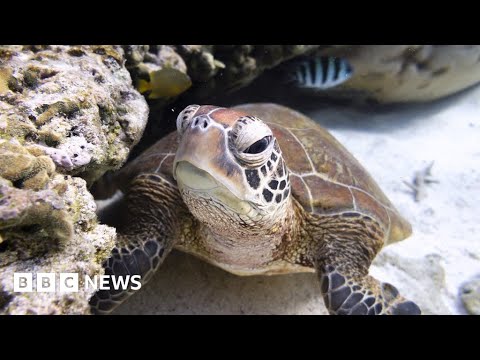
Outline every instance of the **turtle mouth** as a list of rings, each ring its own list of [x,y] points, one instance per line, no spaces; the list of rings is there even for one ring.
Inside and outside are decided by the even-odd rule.
[[[198,168],[186,161],[181,161],[176,164],[175,173],[176,178],[178,183],[182,186],[187,187],[191,190],[196,191],[207,191],[212,190],[220,186],[220,185],[209,173]]]
[[[252,209],[252,205],[248,202],[243,200],[238,197],[224,185],[207,172],[198,168],[187,161],[181,161],[176,163],[174,173],[179,187],[183,196],[191,196],[194,194],[205,199],[221,203],[228,208],[237,213],[242,214],[249,214]]]

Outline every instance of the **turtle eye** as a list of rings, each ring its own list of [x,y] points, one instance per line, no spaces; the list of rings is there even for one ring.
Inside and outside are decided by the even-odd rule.
[[[244,153],[253,154],[258,154],[266,150],[272,139],[272,136],[266,136],[251,145],[243,151]]]
[[[272,132],[268,125],[258,118],[251,116],[241,116],[236,122],[229,134],[229,143],[230,149],[239,162],[248,167],[255,167],[262,166],[268,159],[273,151],[274,137]]]

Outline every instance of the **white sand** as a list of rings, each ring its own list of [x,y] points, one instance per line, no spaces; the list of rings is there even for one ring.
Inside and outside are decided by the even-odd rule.
[[[457,298],[461,284],[480,273],[480,102],[480,86],[466,92],[432,104],[402,106],[392,109],[361,111],[329,106],[328,110],[304,111],[326,127],[357,157],[404,216],[411,221],[415,233],[408,240],[386,247],[377,257],[371,269],[371,274],[398,287],[402,294],[418,303],[426,314],[461,314],[466,313]],[[174,252],[150,282],[117,310],[118,314],[325,314],[315,274],[301,274],[267,277],[236,277],[187,255]],[[440,183],[427,185],[427,197],[419,203],[415,201],[410,189],[401,182],[411,180],[415,172],[427,166],[431,161],[435,161],[432,171],[433,177]]]

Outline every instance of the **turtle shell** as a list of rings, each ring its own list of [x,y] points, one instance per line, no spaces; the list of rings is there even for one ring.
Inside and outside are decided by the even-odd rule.
[[[298,112],[286,107],[275,104],[245,104],[234,108],[261,119],[269,125],[278,141],[285,161],[290,171],[290,178],[293,195],[306,211],[317,214],[329,214],[345,212],[357,212],[374,217],[384,228],[388,235],[387,239],[388,243],[401,240],[411,235],[411,226],[398,212],[370,175],[346,148],[317,123]]]
[[[360,164],[337,140],[318,124],[300,113],[286,107],[275,104],[259,104],[243,104],[232,109],[258,117],[269,125],[279,144],[286,164],[290,171],[292,194],[306,211],[316,214],[327,214],[355,212],[372,216],[383,226],[387,235],[387,244],[407,238],[411,232],[411,225],[401,216],[368,173]],[[122,169],[116,176],[115,183],[125,192],[132,178],[141,173],[161,173],[166,180],[176,184],[172,173],[175,154],[178,144],[178,137],[175,131],[163,138]]]

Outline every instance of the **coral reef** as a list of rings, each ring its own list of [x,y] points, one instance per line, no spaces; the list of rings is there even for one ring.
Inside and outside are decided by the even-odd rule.
[[[83,276],[103,275],[104,271],[101,264],[109,255],[115,240],[115,229],[105,225],[98,225],[95,212],[96,206],[93,198],[86,188],[86,183],[83,179],[66,175],[55,174],[48,181],[46,189],[39,191],[16,189],[4,180],[0,188],[0,231],[3,236],[3,241],[0,245],[0,314],[90,314],[88,300],[93,295],[94,289],[84,287]],[[35,282],[37,273],[56,273],[78,273],[80,281],[79,291],[70,293],[54,292],[33,292],[15,293],[13,287],[13,275],[15,273],[33,273]]]
[[[107,170],[119,168],[127,158],[129,151],[140,139],[147,120],[148,108],[142,96],[132,88],[130,75],[124,66],[123,51],[121,47],[99,46],[50,46],[38,47],[15,46],[0,48],[0,137],[4,139],[15,138],[23,145],[32,145],[32,151],[50,156],[55,163],[58,172],[66,173],[82,177],[90,184],[102,175]]]
[[[480,82],[480,46],[476,45],[149,45],[124,45],[127,60],[126,65],[137,85],[140,78],[148,81],[152,72],[166,67],[175,69],[189,76],[194,85],[185,94],[188,101],[196,101],[231,92],[249,84],[266,70],[271,69],[296,57],[303,56],[334,56],[347,58],[354,69],[354,76],[348,81],[340,86],[313,94],[321,97],[370,99],[381,103],[400,102],[417,102],[434,100],[449,95]],[[266,81],[273,93],[279,85],[284,93],[285,88],[279,79],[278,73],[274,72]]]
[[[103,274],[102,263],[109,255],[115,241],[115,229],[97,222],[95,202],[87,187],[108,170],[119,168],[126,160],[131,148],[139,141],[147,121],[148,107],[144,98],[132,87],[130,75],[124,66],[124,55],[122,47],[102,46],[2,46],[0,50],[0,313],[13,314],[80,314],[89,313],[88,301],[94,290],[83,288],[83,275],[94,276]],[[79,272],[80,291],[75,293],[47,292],[13,293],[13,272],[46,273]]]
[[[188,92],[188,97],[198,101],[207,97],[235,90],[250,83],[264,71],[273,67],[289,59],[317,49],[320,45],[154,45],[150,46],[142,45],[129,45],[124,47],[127,60],[126,65],[132,74],[132,79],[149,79],[149,73],[164,67],[171,67],[189,75],[194,85]]]

